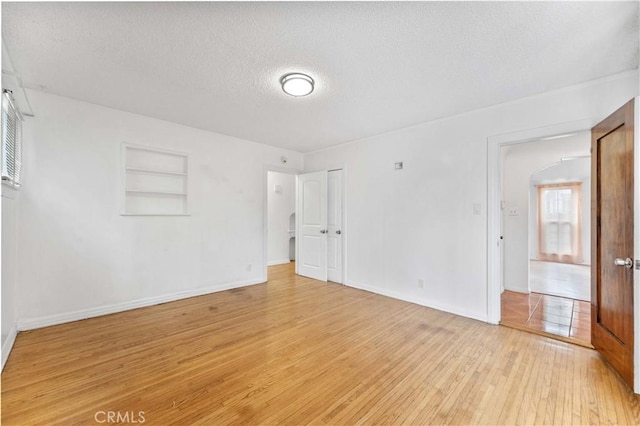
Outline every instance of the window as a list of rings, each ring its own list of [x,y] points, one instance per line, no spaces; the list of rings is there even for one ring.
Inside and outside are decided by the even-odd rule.
[[[188,155],[169,151],[124,144],[123,148],[124,180],[124,215],[157,215],[162,216],[187,215],[187,185]]]
[[[581,188],[581,182],[544,185],[538,185],[538,255],[540,260],[544,260],[568,263],[582,263],[581,232],[581,202],[580,198]]]
[[[21,139],[22,125],[22,119],[20,113],[16,107],[10,91],[4,90],[2,96],[2,183],[6,184],[16,189],[20,187],[21,181],[21,163],[22,143]]]

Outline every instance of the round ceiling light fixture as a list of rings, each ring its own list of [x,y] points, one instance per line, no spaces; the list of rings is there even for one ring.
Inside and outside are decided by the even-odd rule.
[[[283,76],[280,81],[283,91],[289,95],[296,97],[306,96],[313,92],[314,88],[314,80],[310,76],[300,73],[291,73]]]

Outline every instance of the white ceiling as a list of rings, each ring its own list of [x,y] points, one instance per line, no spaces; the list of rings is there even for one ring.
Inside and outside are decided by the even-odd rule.
[[[47,92],[285,148],[306,152],[422,122],[638,68],[638,2],[452,3],[448,2],[300,3],[2,3],[2,37],[15,68],[27,87],[43,87]],[[307,98],[292,98],[283,93],[277,80],[289,71],[302,71],[316,78],[315,92]]]

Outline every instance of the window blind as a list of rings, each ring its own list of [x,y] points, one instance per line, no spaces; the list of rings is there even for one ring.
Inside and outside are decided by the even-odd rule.
[[[20,187],[21,181],[21,165],[22,143],[21,138],[22,134],[22,121],[20,113],[16,107],[10,91],[4,90],[2,96],[2,182],[16,189]]]

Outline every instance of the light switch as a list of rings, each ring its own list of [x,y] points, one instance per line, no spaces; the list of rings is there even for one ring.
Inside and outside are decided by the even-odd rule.
[[[479,215],[481,212],[481,204],[479,203],[474,203],[473,206],[473,214],[475,215]]]

